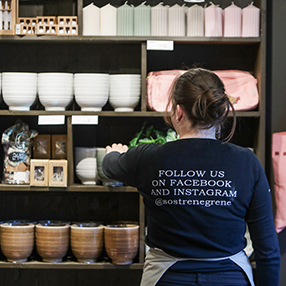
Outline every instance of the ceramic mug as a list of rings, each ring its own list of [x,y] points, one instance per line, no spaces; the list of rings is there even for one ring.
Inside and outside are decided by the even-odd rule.
[[[131,264],[136,256],[138,252],[139,240],[139,225],[133,224],[118,224],[116,225],[107,225],[105,228],[105,248],[107,254],[114,264],[125,265]]]
[[[87,223],[75,223],[71,225],[71,234],[70,232],[71,240],[71,247],[72,251],[78,262],[87,263],[92,263],[96,262],[97,258],[101,255],[103,248],[104,226],[98,223],[92,222]]]

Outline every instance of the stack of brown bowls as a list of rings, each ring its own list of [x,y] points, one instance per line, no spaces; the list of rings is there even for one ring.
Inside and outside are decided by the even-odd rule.
[[[75,223],[71,225],[71,247],[72,251],[78,262],[87,263],[92,263],[96,262],[97,258],[101,255],[103,248],[104,226],[99,223],[91,222],[87,222],[85,223]]]
[[[1,248],[3,253],[9,262],[26,262],[28,258],[31,254],[33,250],[34,246],[34,232],[35,224],[28,222],[14,221],[12,222],[5,222],[1,224],[1,232],[0,236],[1,240]]]
[[[62,262],[63,258],[67,253],[69,245],[70,231],[70,224],[66,222],[56,221],[40,221],[36,226],[36,246],[38,254],[41,256],[44,262],[50,262],[55,263]]]
[[[139,238],[139,225],[135,224],[113,224],[105,226],[105,248],[107,254],[114,264],[124,265],[132,263],[138,252]]]

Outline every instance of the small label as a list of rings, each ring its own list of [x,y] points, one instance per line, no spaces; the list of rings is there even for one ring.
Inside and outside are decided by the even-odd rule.
[[[14,181],[23,181],[27,183],[28,181],[28,173],[27,175],[26,171],[24,172],[14,172]]]
[[[38,125],[61,125],[65,124],[65,116],[63,115],[39,115],[38,120]]]
[[[19,152],[15,151],[17,152],[13,152],[8,155],[9,160],[12,162],[17,163],[25,161],[25,157],[26,157],[24,152]]]
[[[156,50],[169,51],[173,51],[174,49],[174,42],[172,41],[158,41],[148,40],[147,43],[147,50]]]
[[[75,125],[97,125],[98,123],[98,116],[94,115],[88,116],[75,115],[73,116],[72,117],[72,124]]]
[[[21,33],[21,24],[16,24],[16,29],[15,34],[18,35]]]

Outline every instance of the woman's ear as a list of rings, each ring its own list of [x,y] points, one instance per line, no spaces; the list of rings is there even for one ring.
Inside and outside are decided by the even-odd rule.
[[[179,121],[182,119],[184,112],[182,108],[179,104],[177,104],[176,109],[176,120]]]

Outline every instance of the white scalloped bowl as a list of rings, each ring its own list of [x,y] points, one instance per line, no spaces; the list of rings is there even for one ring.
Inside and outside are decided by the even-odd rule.
[[[38,91],[39,99],[41,103],[45,108],[45,110],[52,111],[64,111],[67,106],[72,102],[73,98],[73,73],[38,73]]]
[[[8,72],[4,72],[2,75],[2,94],[4,102],[9,106],[9,110],[17,110],[26,111],[30,110],[31,105],[35,102],[37,93],[37,73]]]
[[[109,74],[99,74],[93,73],[87,74],[74,74],[74,87],[75,99],[77,103],[81,108],[82,111],[101,111],[103,106],[107,103],[108,99],[109,91]]]

